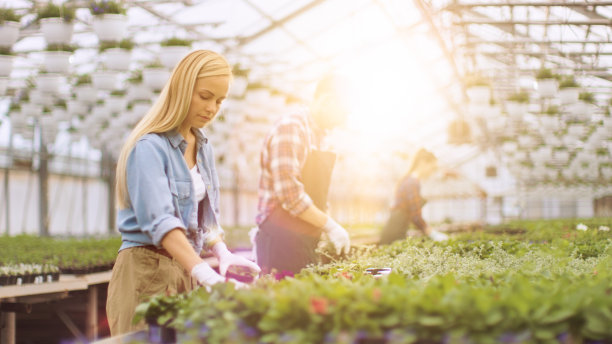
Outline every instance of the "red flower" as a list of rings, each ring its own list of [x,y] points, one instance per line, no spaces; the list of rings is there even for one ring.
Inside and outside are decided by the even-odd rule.
[[[372,296],[373,300],[377,302],[381,299],[382,295],[382,293],[380,289],[378,288],[374,288],[372,291]]]
[[[336,273],[335,277],[342,277],[347,279],[352,280],[353,276],[350,272],[346,271],[343,271]]]
[[[309,309],[311,313],[316,314],[327,314],[328,310],[328,301],[326,298],[322,297],[314,297],[314,296],[310,298],[310,305]]]

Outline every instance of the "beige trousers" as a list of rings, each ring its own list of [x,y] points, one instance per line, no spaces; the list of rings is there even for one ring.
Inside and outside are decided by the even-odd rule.
[[[142,247],[135,247],[120,250],[113,269],[111,279],[109,283],[106,310],[111,336],[115,336],[134,331],[144,329],[145,325],[143,321],[137,324],[132,324],[132,319],[135,313],[135,308],[151,296],[162,293],[169,295],[191,291],[196,285],[186,270],[175,260]]]

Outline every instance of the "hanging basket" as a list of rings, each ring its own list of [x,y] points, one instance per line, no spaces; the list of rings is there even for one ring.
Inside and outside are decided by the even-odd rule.
[[[163,66],[169,69],[173,69],[183,57],[187,55],[191,49],[187,46],[160,46],[160,51],[158,57]]]
[[[555,79],[539,79],[541,80],[537,80],[536,87],[538,93],[541,98],[551,98],[555,96],[558,90],[558,81]]]
[[[4,23],[0,24],[0,47],[12,47],[17,40],[19,36],[19,32],[20,24],[19,22],[9,21],[4,21]]]
[[[122,14],[102,14],[94,17],[92,24],[93,29],[99,40],[100,41],[106,41],[117,42],[122,40],[125,34],[127,27],[127,16]]]
[[[577,102],[579,98],[580,90],[579,88],[573,87],[569,87],[567,88],[563,88],[559,89],[558,93],[560,102],[563,104],[573,104]]]
[[[518,119],[522,119],[525,114],[526,114],[528,109],[528,105],[524,103],[521,103],[513,101],[506,101],[505,104],[506,111],[511,118]]]
[[[149,87],[151,90],[156,91],[161,90],[164,86],[169,78],[170,72],[165,69],[161,68],[145,68],[142,73],[143,79],[143,84]]]
[[[105,60],[104,64],[109,70],[122,71],[128,71],[130,66],[131,56],[131,51],[126,49],[118,48],[111,48],[104,51],[103,56]]]
[[[59,94],[61,86],[66,78],[60,74],[50,73],[48,74],[42,74],[38,76],[36,80],[37,86],[42,92],[50,94]]]
[[[97,89],[96,89],[92,86],[88,84],[84,85],[81,85],[74,88],[74,91],[76,95],[76,99],[81,102],[85,104],[92,104],[96,102],[97,98]]]
[[[474,86],[466,89],[466,93],[471,103],[480,104],[484,105],[490,103],[491,95],[491,89],[487,86]]]
[[[14,56],[8,55],[0,55],[0,77],[9,77],[12,71],[12,68]]]
[[[44,38],[48,45],[51,44],[69,44],[72,38],[74,27],[73,23],[68,23],[62,18],[44,18],[40,20],[40,27]]]
[[[126,97],[124,96],[111,96],[107,99],[106,104],[107,108],[110,113],[120,113],[124,112],[127,106],[128,101]]]
[[[115,89],[117,84],[117,78],[118,72],[114,71],[98,71],[91,74],[92,79],[92,83],[95,88],[101,90],[106,90],[110,91]]]
[[[66,51],[45,51],[44,54],[44,65],[47,72],[52,73],[68,73],[70,68],[70,58],[73,53]]]

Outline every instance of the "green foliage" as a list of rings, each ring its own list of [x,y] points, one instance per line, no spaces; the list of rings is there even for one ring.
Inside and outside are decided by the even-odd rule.
[[[475,73],[476,74],[470,74],[465,76],[463,81],[466,88],[478,86],[487,86],[487,88],[491,84],[489,79],[479,74]]]
[[[125,96],[126,94],[126,90],[122,90],[116,89],[117,90],[113,90],[110,94],[112,96]]]
[[[67,44],[48,44],[46,50],[47,51],[61,51],[74,52],[76,49],[77,48],[73,45]]]
[[[0,55],[6,55],[10,56],[14,55],[14,54],[11,47],[7,47],[3,46],[1,47],[0,48]]]
[[[158,60],[153,60],[144,66],[144,68],[149,68],[153,69],[158,68],[164,68],[163,64]]]
[[[556,76],[553,72],[552,74],[552,70],[545,68],[541,68],[536,74],[536,79],[539,80],[549,79],[553,79],[557,78],[557,74]]]
[[[560,111],[558,107],[559,106],[552,105],[546,109],[545,114],[550,115],[557,115],[561,112]]]
[[[191,47],[192,43],[192,41],[190,40],[173,37],[165,40],[160,43],[161,46],[184,46]]]
[[[118,47],[124,49],[131,51],[134,47],[134,42],[131,40],[127,38],[120,41]]]
[[[101,0],[97,1],[91,1],[89,8],[92,14],[92,15],[96,16],[106,14],[126,14],[126,10],[124,6],[120,2],[108,0]]]
[[[76,82],[75,81],[75,86],[83,85],[92,83],[91,75],[87,74],[83,74],[78,76]]]
[[[513,101],[520,103],[529,103],[529,94],[527,91],[523,90],[522,90],[518,92],[510,95],[506,100]]]
[[[64,5],[60,6],[55,5],[51,2],[48,2],[47,5],[39,9],[37,15],[37,20],[48,18],[63,18],[67,22],[72,22],[75,17],[75,9],[72,7]]]
[[[0,24],[2,24],[6,21],[19,22],[21,18],[21,16],[16,13],[12,8],[0,8]]]
[[[595,98],[593,93],[589,92],[581,92],[579,95],[579,100],[581,100],[585,102],[590,104],[594,104],[595,102]]]
[[[104,51],[113,48],[118,48],[125,49],[130,51],[133,49],[134,45],[133,41],[129,39],[126,38],[119,42],[111,41],[104,41],[100,42],[99,47],[99,52],[103,52]]]
[[[240,63],[235,63],[232,68],[232,72],[233,76],[240,77],[248,77],[249,73],[250,73],[250,69],[247,68],[242,66]]]
[[[562,77],[560,82],[559,84],[559,88],[564,88],[579,87],[579,85],[575,80],[573,76],[566,76]]]
[[[358,248],[344,260],[310,267],[295,277],[276,281],[270,276],[263,276],[251,289],[235,290],[232,284],[219,284],[212,287],[209,293],[202,288],[181,296],[158,296],[138,307],[137,318],[172,327],[194,342],[219,343],[287,343],[360,342],[366,338],[389,338],[394,343],[434,342],[513,343],[536,343],[553,342],[559,337],[568,336],[577,342],[612,338],[612,297],[612,233],[597,228],[612,224],[612,219],[590,219],[586,220],[518,221],[476,232],[456,235],[447,242],[438,243],[419,238],[410,238],[387,246]],[[363,272],[369,267],[392,267],[393,273],[377,279]],[[585,231],[575,230],[580,221],[589,228]]]

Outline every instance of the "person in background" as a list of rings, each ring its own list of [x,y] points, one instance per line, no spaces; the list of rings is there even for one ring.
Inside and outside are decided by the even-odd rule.
[[[309,264],[316,261],[315,250],[323,232],[327,235],[337,254],[348,253],[350,246],[350,239],[347,231],[327,214],[327,197],[331,175],[335,161],[335,154],[323,149],[321,141],[329,130],[342,125],[346,122],[349,109],[347,96],[348,84],[344,78],[336,75],[328,75],[318,83],[312,103],[306,112],[287,115],[279,120],[265,139],[260,158],[261,173],[258,194],[258,214],[256,218],[258,228],[255,238],[257,262],[262,268],[263,272],[296,273]]]
[[[400,181],[397,186],[390,216],[386,224],[382,230],[379,244],[389,244],[397,240],[405,239],[408,226],[412,223],[420,230],[434,240],[439,241],[448,239],[447,235],[434,230],[426,224],[421,214],[421,209],[425,202],[420,193],[420,181],[429,178],[437,169],[437,158],[430,152],[422,148],[417,151],[412,160],[408,172]]]
[[[231,67],[222,56],[211,51],[197,50],[184,57],[175,68],[156,102],[131,133],[122,149],[118,160],[116,194],[118,204],[117,225],[123,239],[109,284],[106,310],[112,336],[141,329],[143,324],[132,325],[132,319],[137,305],[157,293],[174,294],[191,290],[199,284],[206,287],[225,282],[224,274],[230,266],[244,266],[259,272],[259,266],[245,258],[231,253],[223,242],[223,231],[219,224],[219,184],[211,145],[200,129],[212,122],[228,92],[231,76]],[[211,250],[218,259],[220,275],[199,256],[203,249]]]

